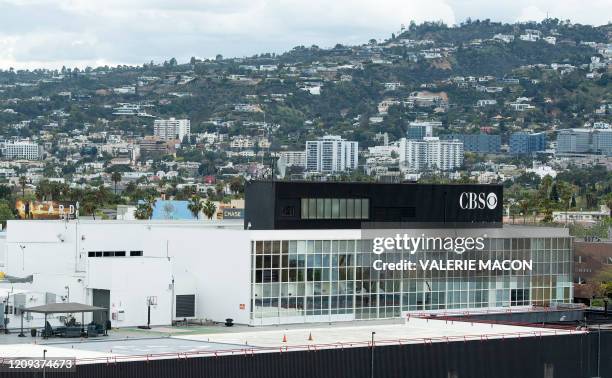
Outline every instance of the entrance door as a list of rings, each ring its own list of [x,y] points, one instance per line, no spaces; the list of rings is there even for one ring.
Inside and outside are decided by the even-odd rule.
[[[110,290],[97,289],[93,289],[92,298],[92,305],[95,306],[105,308],[108,310],[104,311],[97,311],[93,312],[93,322],[100,324],[104,324],[109,319],[110,305]]]

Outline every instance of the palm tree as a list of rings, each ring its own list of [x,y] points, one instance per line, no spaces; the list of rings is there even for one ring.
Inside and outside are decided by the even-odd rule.
[[[529,210],[531,205],[528,199],[521,199],[523,200],[519,201],[519,207],[523,216],[523,224],[526,224],[526,220],[527,214]]]
[[[19,183],[22,189],[22,197],[25,197],[25,188],[27,184],[27,178],[25,176],[21,176],[19,179]]]
[[[94,220],[95,220],[95,212],[97,209],[97,205],[95,201],[89,200],[87,200],[83,203],[82,208],[86,214],[87,213],[88,213],[92,215]]]
[[[207,217],[210,221],[215,214],[216,210],[216,205],[208,199],[207,199],[203,206],[202,211]]]
[[[573,194],[573,188],[571,184],[561,181],[559,184],[558,193],[559,191],[559,198],[563,206],[563,210],[565,210],[565,225],[568,221],[568,212],[571,205],[571,201]]]
[[[604,198],[604,202],[605,204],[608,208],[610,212],[609,216],[612,218],[612,193],[608,193]]]
[[[122,177],[121,173],[117,171],[114,171],[111,175],[111,179],[114,183],[114,188],[115,196],[117,193],[117,183],[121,181]]]
[[[189,201],[188,206],[187,206],[189,210],[196,219],[199,219],[199,214],[203,209],[203,205],[201,197],[197,195],[193,195]]]
[[[146,198],[143,202],[139,203],[136,210],[134,214],[137,219],[145,220],[146,219],[151,219],[156,201],[154,197],[151,196]]]

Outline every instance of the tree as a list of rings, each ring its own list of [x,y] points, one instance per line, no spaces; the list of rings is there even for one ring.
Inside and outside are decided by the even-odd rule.
[[[541,209],[541,211],[544,215],[542,222],[547,223],[552,222],[553,218],[552,216],[554,204],[550,199],[545,199],[540,203]]]
[[[608,208],[610,212],[609,216],[612,218],[612,192],[610,193],[608,193],[604,198],[604,202],[605,204]]]
[[[521,212],[523,216],[523,224],[526,224],[526,218],[529,211],[531,207],[531,204],[529,200],[527,199],[521,199],[523,200],[519,201],[519,207]]]
[[[145,200],[138,204],[137,208],[134,214],[137,219],[145,220],[146,219],[151,219],[153,214],[153,210],[155,206],[156,200],[154,197],[150,196],[150,197],[145,198]]]
[[[94,220],[95,220],[95,211],[96,211],[98,207],[96,200],[88,197],[83,204],[79,207],[86,213],[92,215]]]
[[[0,223],[2,224],[2,228],[5,228],[7,220],[14,219],[15,217],[7,201],[0,201]]]
[[[12,192],[11,188],[6,185],[0,185],[0,198],[9,200],[12,193]]]
[[[83,198],[83,202],[80,207],[83,211],[84,214],[88,214],[92,215],[95,221],[95,213],[97,209],[101,206],[96,192],[89,190],[84,194]]]
[[[209,199],[207,199],[203,206],[202,211],[207,217],[210,221],[215,214],[216,212],[216,205]]]
[[[225,191],[225,184],[222,182],[218,182],[215,186],[216,195],[221,199],[222,199]]]
[[[546,175],[540,182],[540,186],[538,190],[539,194],[539,197],[543,198],[547,198],[549,193],[549,191],[552,185],[553,181],[552,177],[550,175]]]
[[[557,185],[556,183],[553,183],[551,188],[550,191],[549,199],[554,202],[557,203],[559,200],[559,195]]]
[[[111,175],[111,179],[114,183],[114,188],[115,196],[117,193],[117,183],[121,181],[122,177],[121,173],[118,171],[114,171]]]
[[[559,184],[559,195],[563,208],[565,211],[565,219],[567,224],[567,214],[571,205],[571,200],[573,196],[573,189],[572,185],[566,182],[562,181]]]
[[[201,197],[197,195],[193,195],[189,201],[188,206],[187,206],[189,210],[196,219],[199,219],[199,214],[203,209],[203,205]]]
[[[21,176],[19,179],[19,183],[22,189],[22,196],[25,196],[25,188],[27,184],[27,178],[25,176]]]
[[[232,192],[232,193],[236,194],[240,193],[244,191],[244,183],[242,178],[240,177],[233,177],[231,181],[229,187]]]

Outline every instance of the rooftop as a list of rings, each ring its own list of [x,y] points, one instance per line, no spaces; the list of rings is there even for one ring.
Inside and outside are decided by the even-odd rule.
[[[49,357],[76,357],[79,363],[89,363],[164,358],[178,358],[229,354],[260,353],[297,350],[345,348],[369,346],[374,331],[375,345],[387,345],[447,342],[522,337],[546,336],[582,332],[560,328],[542,328],[510,325],[466,322],[417,318],[406,320],[363,321],[355,323],[297,325],[264,327],[256,329],[244,326],[224,327],[158,327],[148,331],[133,329],[120,329],[112,331],[109,336],[92,339],[62,339],[18,338],[14,335],[3,336],[5,344],[0,345],[0,356],[42,356],[44,349]]]

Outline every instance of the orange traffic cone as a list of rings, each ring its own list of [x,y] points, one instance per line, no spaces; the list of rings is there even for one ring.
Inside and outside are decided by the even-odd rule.
[[[283,336],[282,342],[285,343],[287,342],[287,338],[285,334]]]
[[[308,341],[313,341],[312,333],[310,332],[309,334]]]

